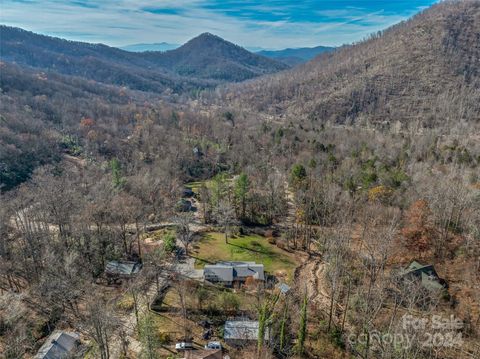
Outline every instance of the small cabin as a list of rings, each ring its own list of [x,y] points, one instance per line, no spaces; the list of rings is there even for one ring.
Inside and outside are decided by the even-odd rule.
[[[413,281],[417,281],[421,283],[422,287],[430,291],[441,290],[445,289],[448,287],[445,281],[439,277],[433,265],[424,265],[414,260],[408,267],[403,270],[402,275],[403,278]]]

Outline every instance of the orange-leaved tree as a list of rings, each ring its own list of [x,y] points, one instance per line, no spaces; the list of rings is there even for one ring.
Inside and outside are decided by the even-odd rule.
[[[406,240],[406,246],[411,249],[414,249],[422,252],[430,249],[436,232],[432,219],[432,213],[426,200],[421,199],[412,203],[406,214],[406,223],[402,231],[402,233]]]

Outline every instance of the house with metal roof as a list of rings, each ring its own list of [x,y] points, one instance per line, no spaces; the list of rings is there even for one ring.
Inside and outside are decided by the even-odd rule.
[[[105,268],[105,272],[107,275],[128,277],[136,274],[142,269],[142,264],[138,262],[130,261],[108,261]]]
[[[402,277],[410,280],[419,281],[424,288],[431,291],[446,289],[447,285],[445,281],[439,277],[433,265],[424,265],[414,260],[408,267],[404,269],[402,273]]]
[[[236,283],[243,283],[250,277],[257,281],[265,281],[264,264],[257,264],[254,262],[220,262],[213,265],[205,265],[203,274],[205,280],[214,283],[219,283],[230,287]]]
[[[127,280],[135,276],[141,269],[143,265],[139,262],[131,261],[125,261],[122,260],[118,261],[110,261],[106,263],[105,270],[105,276],[109,284],[115,283],[119,283],[123,280]]]
[[[79,337],[78,333],[59,331],[54,331],[48,338],[42,346],[34,357],[34,359],[61,359],[72,358],[76,354],[80,344]]]
[[[226,321],[224,328],[224,334],[223,338],[226,343],[231,346],[244,346],[249,344],[258,340],[259,325],[259,321],[241,320],[231,321]],[[265,339],[268,340],[268,333],[265,334]]]

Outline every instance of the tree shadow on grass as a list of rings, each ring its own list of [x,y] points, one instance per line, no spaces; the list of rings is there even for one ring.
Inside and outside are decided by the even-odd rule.
[[[215,262],[213,262],[207,259],[201,258],[197,256],[190,254],[189,253],[189,257],[190,257],[196,260],[197,261],[207,264],[215,264]]]
[[[228,245],[242,249],[246,251],[262,254],[266,256],[272,257],[276,257],[279,255],[269,250],[265,250],[265,248],[260,245],[259,245],[262,249],[262,250],[240,245],[229,242]]]
[[[161,346],[164,350],[169,352],[173,354],[177,354],[179,353],[175,350],[170,349],[168,346],[162,344]]]

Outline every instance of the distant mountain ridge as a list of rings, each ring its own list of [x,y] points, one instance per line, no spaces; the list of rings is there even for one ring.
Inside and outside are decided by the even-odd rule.
[[[66,40],[37,34],[18,28],[2,26],[0,28],[0,56],[2,61],[12,62],[20,65],[49,70],[65,75],[81,77],[103,83],[129,87],[135,90],[161,92],[169,88],[177,92],[193,87],[204,85],[192,79],[188,79],[180,82],[176,75],[145,60],[140,54],[129,52],[101,44],[93,44]]]
[[[321,46],[314,47],[292,48],[288,48],[281,50],[264,50],[256,52],[257,54],[281,61],[291,66],[294,66],[308,61],[312,59],[318,55],[322,53],[334,51],[337,48],[333,47]]]
[[[322,53],[332,51],[336,49],[335,47],[321,46],[314,47],[288,48],[275,50],[265,49],[261,47],[245,47],[246,50],[255,54],[277,60],[290,66],[294,66],[308,61],[312,59],[316,56]],[[183,45],[169,43],[165,42],[160,43],[137,43],[119,47],[121,49],[126,51],[135,52],[159,51],[163,52],[177,49]]]
[[[157,51],[161,51],[162,52],[172,50],[177,48],[181,46],[182,45],[163,42],[159,43],[142,43],[132,44],[124,46],[118,47],[121,49],[126,51],[135,52]]]
[[[221,83],[242,81],[265,74],[269,74],[289,68],[285,64],[253,53],[211,34],[203,34],[191,40],[177,49],[164,52],[130,52],[100,44],[92,44],[66,40],[37,34],[21,29],[1,25],[0,30],[0,52],[1,60],[57,72],[62,74],[81,77],[109,84],[124,86],[137,90],[159,92],[169,89],[178,92],[198,88],[211,87]]]

